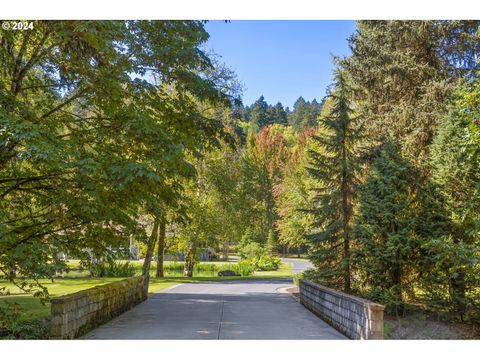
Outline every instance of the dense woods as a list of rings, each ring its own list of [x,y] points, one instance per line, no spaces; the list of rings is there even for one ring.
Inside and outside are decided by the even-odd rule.
[[[463,319],[480,320],[480,21],[358,21],[356,31],[349,40],[351,56],[337,59],[333,83],[325,99],[306,101],[301,95],[290,110],[280,103],[268,104],[263,96],[250,105],[241,104],[241,88],[234,73],[214,55],[201,50],[208,36],[201,21],[37,21],[34,32],[4,32],[0,33],[0,274],[24,289],[46,293],[46,289],[29,281],[53,277],[67,268],[60,252],[88,263],[111,260],[134,239],[145,259],[144,274],[148,275],[152,258],[163,259],[165,254],[181,254],[185,260],[185,276],[192,276],[193,266],[206,248],[225,258],[232,251],[246,258],[292,253],[308,255],[315,267],[302,275],[328,286],[384,303],[392,313],[403,314],[408,304],[419,304],[428,309],[450,312]],[[162,262],[158,261],[157,276],[163,276]]]

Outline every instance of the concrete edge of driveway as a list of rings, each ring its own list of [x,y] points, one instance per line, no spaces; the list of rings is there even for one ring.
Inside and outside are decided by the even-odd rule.
[[[291,298],[297,302],[299,302],[299,297],[292,292],[287,291],[296,287],[294,284],[293,286],[283,287],[278,288],[275,290],[280,293],[289,295]]]
[[[185,283],[177,283],[179,284],[175,284],[165,288],[161,289],[150,294],[149,295],[155,294],[167,291],[184,284]]]

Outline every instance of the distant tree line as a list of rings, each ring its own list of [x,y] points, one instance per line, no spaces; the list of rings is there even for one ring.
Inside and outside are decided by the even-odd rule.
[[[274,105],[268,104],[262,96],[250,106],[237,106],[236,113],[239,119],[250,124],[258,130],[266,126],[276,124],[285,125],[289,125],[297,132],[301,131],[306,127],[313,127],[317,125],[317,121],[323,104],[317,102],[317,100],[307,101],[301,96],[295,101],[292,111],[288,107],[284,108],[282,104],[278,102]]]

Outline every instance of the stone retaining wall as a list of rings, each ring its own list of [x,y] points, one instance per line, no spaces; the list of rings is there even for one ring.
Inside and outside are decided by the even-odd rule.
[[[383,320],[384,306],[319,285],[303,279],[299,280],[300,297],[300,301],[303,305],[336,329],[351,339],[383,339]]]
[[[144,278],[140,276],[104,285],[98,286],[75,293],[51,299],[51,315],[52,313],[50,336],[54,339],[71,339],[76,338],[128,310],[145,299],[143,288],[144,282]]]

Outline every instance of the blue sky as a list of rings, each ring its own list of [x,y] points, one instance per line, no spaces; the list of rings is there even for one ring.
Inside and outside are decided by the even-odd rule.
[[[283,105],[292,108],[294,102],[301,94],[307,101],[316,98],[320,100],[325,94],[326,88],[330,84],[333,68],[332,55],[344,56],[350,54],[347,39],[355,30],[355,21],[281,21],[270,20],[266,21],[234,21],[227,23],[220,21],[211,21],[206,24],[206,29],[211,36],[206,47],[216,52],[229,67],[233,69],[244,86],[243,101],[245,105],[250,105],[263,94],[268,103],[275,103],[280,100]]]

